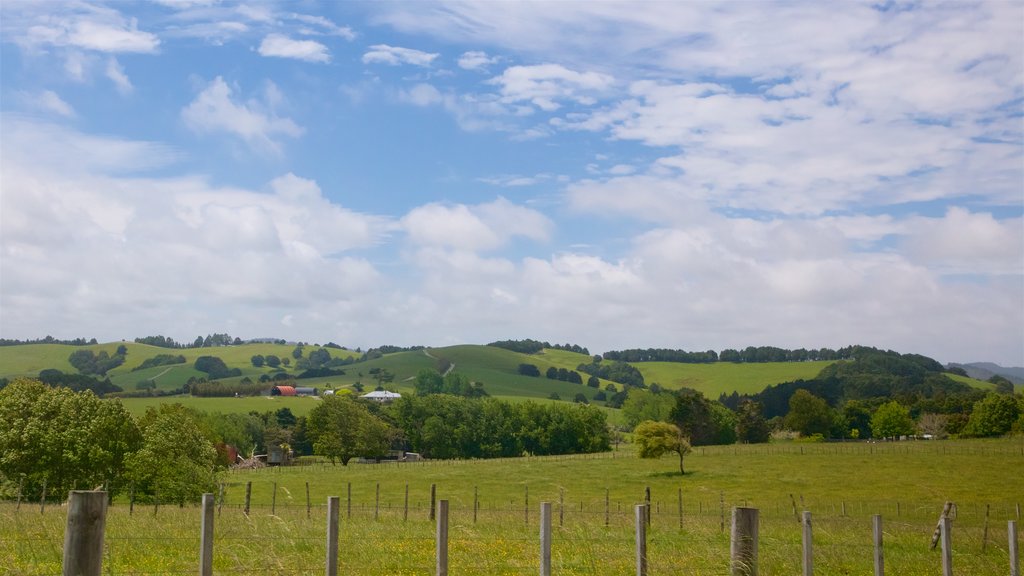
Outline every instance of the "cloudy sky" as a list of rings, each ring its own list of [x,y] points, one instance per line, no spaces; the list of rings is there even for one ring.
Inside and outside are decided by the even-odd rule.
[[[242,3],[195,0],[108,3],[6,0],[0,6],[0,186],[0,338],[93,337],[106,341],[161,334],[183,341],[214,332],[356,346],[475,343],[515,337],[578,343],[596,352],[629,347],[712,349],[766,345],[815,348],[861,344],[925,354],[940,360],[1024,365],[1024,11],[1023,3],[534,2]]]

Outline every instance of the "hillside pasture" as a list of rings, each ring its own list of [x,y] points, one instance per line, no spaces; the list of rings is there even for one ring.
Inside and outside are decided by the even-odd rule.
[[[281,408],[287,407],[297,416],[307,415],[319,403],[319,399],[314,397],[291,397],[267,396],[212,398],[207,398],[179,395],[175,396],[132,398],[124,398],[119,400],[134,416],[142,416],[149,407],[157,407],[162,404],[180,404],[188,408],[210,413],[240,413],[244,414],[254,411],[259,413],[268,412],[273,412]]]
[[[650,488],[652,509],[648,543],[651,574],[682,573],[709,576],[728,572],[728,509],[745,505],[761,510],[760,572],[767,575],[800,573],[800,527],[793,512],[808,509],[813,515],[815,573],[827,576],[871,573],[871,514],[883,515],[886,573],[914,576],[939,574],[940,557],[928,544],[945,500],[958,504],[953,529],[954,565],[958,574],[1006,574],[1008,560],[1006,521],[1015,518],[1020,499],[1014,475],[1024,464],[1021,441],[1012,440],[818,445],[779,444],[703,448],[688,458],[690,474],[677,475],[672,460],[639,460],[631,450],[584,456],[337,466],[321,465],[232,472],[225,475],[225,502],[215,518],[214,565],[216,573],[323,574],[326,497],[341,496],[340,572],[357,576],[433,573],[435,525],[428,519],[430,484],[451,504],[449,553],[452,573],[474,575],[537,573],[539,502],[552,502],[553,574],[598,576],[634,573],[633,506],[643,501],[645,488]],[[198,508],[136,506],[133,515],[120,497],[108,513],[104,570],[113,573],[194,572],[198,553]],[[59,573],[65,516],[63,508],[0,504],[0,556],[14,559],[0,574]],[[242,513],[247,482],[253,488],[250,514]],[[971,470],[970,484],[948,470]]]

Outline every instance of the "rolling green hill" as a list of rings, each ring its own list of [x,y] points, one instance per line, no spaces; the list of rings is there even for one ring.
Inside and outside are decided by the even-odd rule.
[[[524,354],[492,346],[460,345],[388,354],[376,359],[344,366],[345,374],[322,378],[302,379],[301,384],[322,389],[350,389],[359,381],[367,392],[378,385],[370,371],[378,367],[395,375],[386,388],[402,393],[412,393],[414,376],[422,369],[441,369],[449,363],[454,364],[454,370],[474,381],[482,382],[490,396],[511,400],[537,399],[547,401],[554,392],[561,400],[570,401],[580,392],[589,400],[612,383],[603,379],[599,388],[545,378],[544,373],[551,367],[571,370],[592,360],[591,356],[550,348],[536,354]],[[254,355],[271,355],[291,359],[294,346],[261,343],[209,348],[169,349],[133,343],[114,342],[82,347],[54,344],[34,344],[0,347],[0,378],[38,375],[42,369],[55,368],[68,373],[75,373],[67,358],[75,350],[107,351],[111,356],[122,343],[128,350],[125,363],[107,373],[112,382],[127,391],[134,391],[138,382],[152,378],[160,390],[179,389],[189,378],[205,376],[193,368],[196,358],[207,355],[220,357],[229,368],[238,368],[243,376],[223,380],[228,383],[246,377],[256,380],[263,374],[273,374],[277,371],[268,367],[255,368],[250,361]],[[722,393],[756,393],[771,385],[793,380],[814,378],[830,361],[811,362],[682,364],[669,362],[649,362],[635,363],[649,385],[654,383],[671,390],[685,387],[701,391],[709,398],[715,399]],[[211,411],[249,411],[265,404],[249,404],[263,399],[212,399],[188,398],[189,405],[208,406]],[[183,355],[187,363],[155,367],[133,372],[143,361],[160,354]],[[518,373],[519,364],[534,364],[543,375],[532,378]],[[328,349],[333,357],[346,358],[359,355],[349,350]],[[160,399],[129,399],[128,406],[148,406]],[[958,381],[989,389],[991,384],[962,377],[953,377]],[[297,371],[293,362],[284,372],[295,376]],[[308,406],[295,407],[299,413],[307,411]],[[589,377],[581,372],[584,383]],[[307,353],[316,347],[306,346]]]

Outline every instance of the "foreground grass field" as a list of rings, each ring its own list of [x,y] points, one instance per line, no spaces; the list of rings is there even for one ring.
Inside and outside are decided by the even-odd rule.
[[[652,493],[652,524],[649,536],[650,574],[726,574],[729,544],[728,525],[722,531],[722,511],[741,504],[761,509],[760,574],[790,576],[800,572],[800,526],[794,519],[794,508],[813,512],[816,575],[871,574],[871,514],[883,514],[887,574],[921,576],[941,573],[939,553],[928,549],[932,531],[945,500],[957,503],[953,540],[955,573],[983,576],[1008,573],[1007,520],[1015,519],[1022,501],[1020,472],[1024,467],[1024,439],[995,441],[742,446],[699,449],[687,459],[688,475],[678,476],[673,460],[640,460],[629,450],[591,456],[347,466],[318,465],[230,473],[225,476],[225,502],[215,522],[215,571],[221,574],[323,574],[326,497],[337,494],[342,501],[341,574],[433,574],[434,528],[428,517],[429,487],[436,484],[438,498],[451,501],[451,574],[536,574],[539,502],[554,503],[554,574],[634,574],[632,505],[642,502],[647,486]],[[117,501],[108,518],[105,572],[116,574],[194,573],[198,554],[199,511],[195,508],[137,506],[130,516],[126,502]],[[58,574],[65,518],[61,508],[0,504],[0,557],[15,559],[2,574]],[[252,486],[251,514],[242,513],[246,483]],[[307,484],[312,506],[306,509]]]

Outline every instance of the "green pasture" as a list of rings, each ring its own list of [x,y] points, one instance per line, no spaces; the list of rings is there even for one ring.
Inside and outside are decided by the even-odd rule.
[[[634,573],[634,505],[643,502],[645,487],[651,490],[651,523],[647,537],[650,574],[722,575],[728,572],[729,538],[728,512],[735,505],[760,509],[760,574],[786,576],[800,573],[801,528],[793,512],[810,510],[813,520],[815,574],[829,576],[872,573],[871,515],[883,516],[886,574],[929,576],[941,573],[939,552],[930,550],[931,535],[945,500],[957,503],[952,539],[955,574],[1008,574],[1007,520],[1018,520],[1019,472],[1024,466],[1024,442],[1017,440],[865,444],[781,444],[700,448],[687,459],[689,474],[679,476],[673,459],[639,460],[631,450],[586,456],[337,466],[326,464],[225,473],[224,500],[214,519],[214,569],[218,574],[323,574],[327,496],[340,496],[340,573],[358,576],[432,574],[434,563],[434,523],[429,520],[430,486],[436,484],[437,498],[450,501],[449,554],[452,574],[493,575],[537,573],[539,503],[552,502],[553,574],[602,576]],[[198,557],[200,513],[197,507],[136,505],[131,513],[123,496],[108,511],[104,559],[104,573],[195,572]],[[0,557],[14,559],[0,567],[0,574],[33,575],[59,573],[66,510],[33,502],[0,504]],[[247,483],[252,495],[248,516],[243,511]]]
[[[311,397],[275,397],[269,396],[214,398],[204,398],[188,396],[166,396],[161,397],[125,398],[119,400],[129,412],[136,416],[142,416],[149,407],[156,407],[162,404],[172,404],[177,403],[189,408],[211,413],[247,413],[254,411],[259,413],[276,411],[281,408],[287,407],[297,416],[307,415],[319,402],[319,398]]]
[[[813,361],[808,362],[740,363],[720,362],[708,364],[689,364],[666,362],[645,362],[632,364],[641,371],[647,384],[656,383],[667,389],[691,388],[703,392],[705,396],[711,399],[717,399],[720,394],[730,394],[735,391],[741,394],[751,394],[759,392],[769,385],[800,379],[812,379],[832,361]]]

